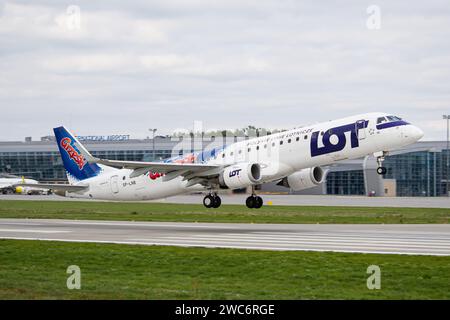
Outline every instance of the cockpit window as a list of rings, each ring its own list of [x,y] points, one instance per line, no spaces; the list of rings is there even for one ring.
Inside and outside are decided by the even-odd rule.
[[[381,124],[387,122],[387,119],[385,117],[381,117],[377,119],[377,124]]]
[[[391,121],[401,121],[402,119],[396,116],[387,116],[388,120]]]

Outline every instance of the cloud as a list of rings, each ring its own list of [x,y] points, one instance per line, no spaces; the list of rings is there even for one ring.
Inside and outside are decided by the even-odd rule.
[[[86,134],[106,133],[119,131],[140,137],[147,136],[147,126],[159,126],[169,132],[178,127],[190,127],[193,120],[202,120],[207,127],[230,128],[251,124],[270,127],[289,127],[371,111],[384,111],[398,114],[423,127],[430,139],[442,137],[442,126],[434,125],[448,109],[450,73],[450,12],[446,1],[437,0],[394,3],[384,0],[377,3],[381,10],[381,30],[367,30],[367,5],[355,0],[343,4],[269,0],[253,1],[150,1],[138,0],[131,3],[114,0],[107,2],[77,1],[80,11],[79,27],[73,28],[73,16],[67,6],[55,0],[37,0],[31,4],[26,1],[6,1],[0,8],[0,94],[2,139],[22,139],[24,135],[46,135],[55,124],[65,123]],[[15,129],[20,122],[26,133]]]

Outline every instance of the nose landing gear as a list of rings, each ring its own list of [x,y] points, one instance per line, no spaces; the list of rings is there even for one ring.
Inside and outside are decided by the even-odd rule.
[[[378,167],[377,169],[377,173],[380,175],[385,175],[387,172],[387,168],[385,167]]]
[[[387,154],[388,153],[383,151],[381,154],[375,154],[375,157],[376,155],[378,165],[377,172],[380,175],[385,175],[387,172],[387,168],[383,166],[383,163]]]
[[[207,208],[219,208],[221,204],[221,198],[216,194],[218,193],[211,193],[207,195],[206,195],[203,200],[203,205]]]

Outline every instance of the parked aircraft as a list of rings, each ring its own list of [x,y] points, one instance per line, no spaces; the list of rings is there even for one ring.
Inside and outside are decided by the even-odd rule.
[[[0,178],[0,193],[6,194],[21,193],[29,193],[35,190],[35,189],[30,186],[38,184],[38,181],[31,179],[25,179],[24,177],[20,177],[12,175],[5,175],[1,177]],[[27,187],[17,186],[17,184],[25,184],[30,185]]]

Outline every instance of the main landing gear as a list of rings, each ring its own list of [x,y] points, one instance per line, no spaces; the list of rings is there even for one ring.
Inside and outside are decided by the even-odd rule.
[[[263,203],[263,199],[255,194],[255,189],[256,188],[252,187],[252,195],[247,198],[246,201],[246,206],[251,209],[253,208],[258,209],[262,207]]]
[[[385,159],[385,157],[387,154],[387,152],[382,152],[381,155],[375,155],[377,159],[378,168],[377,169],[377,173],[380,175],[385,175],[387,172],[387,168],[382,165]]]
[[[203,203],[206,208],[219,208],[221,204],[221,198],[216,194],[218,193],[211,193],[207,195],[206,195],[203,200]]]
[[[253,208],[258,209],[262,207],[263,203],[263,199],[259,196],[255,195],[250,195],[246,200],[246,206],[251,209]]]
[[[221,198],[216,194],[218,193],[211,193],[207,195],[206,195],[203,200],[203,205],[207,208],[219,208],[221,204]],[[247,198],[246,201],[246,205],[247,207],[253,209],[251,208],[257,209],[261,208],[263,204],[263,199],[255,194],[253,192],[252,195]]]

